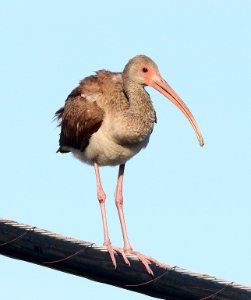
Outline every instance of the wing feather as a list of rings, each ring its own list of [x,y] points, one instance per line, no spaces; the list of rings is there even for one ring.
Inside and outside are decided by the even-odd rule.
[[[65,153],[70,152],[70,148],[74,148],[83,152],[88,145],[90,137],[100,128],[104,117],[104,110],[98,105],[96,100],[100,97],[102,92],[99,87],[96,76],[90,76],[83,80],[78,87],[74,89],[68,97],[65,103],[65,106],[59,109],[55,114],[55,115],[59,122],[59,126],[61,126],[61,130],[59,142],[60,148],[59,146],[58,152]]]

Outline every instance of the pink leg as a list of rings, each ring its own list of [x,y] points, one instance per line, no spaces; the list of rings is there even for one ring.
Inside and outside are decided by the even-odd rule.
[[[113,264],[116,269],[117,266],[116,261],[113,250],[115,250],[121,253],[126,263],[129,264],[129,262],[125,255],[123,250],[121,248],[112,246],[110,240],[108,230],[108,229],[105,206],[106,195],[103,189],[100,176],[98,163],[94,162],[95,173],[96,175],[97,193],[97,197],[99,201],[100,205],[102,218],[104,234],[104,244],[107,248],[111,258]]]
[[[132,250],[132,248],[130,244],[127,232],[126,227],[123,209],[123,180],[124,174],[125,164],[121,164],[119,168],[118,178],[116,190],[115,195],[115,201],[118,212],[121,225],[124,243],[124,250],[127,251]]]
[[[138,252],[133,250],[129,241],[128,235],[127,233],[124,215],[123,208],[123,181],[125,165],[123,163],[119,168],[118,178],[116,190],[115,195],[116,205],[118,212],[121,225],[124,243],[124,249],[126,253],[128,253],[136,255],[141,262],[142,262],[149,274],[153,275],[153,273],[150,267],[149,266],[149,262],[155,263],[157,265],[161,267],[165,266],[164,265],[156,260],[148,256],[146,256]]]

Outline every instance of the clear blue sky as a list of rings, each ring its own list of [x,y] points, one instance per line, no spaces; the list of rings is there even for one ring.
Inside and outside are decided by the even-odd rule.
[[[149,146],[127,164],[124,189],[125,211],[130,240],[135,249],[170,264],[244,284],[251,285],[251,189],[250,185],[251,159],[251,1],[194,1],[114,1],[46,1],[4,1],[0,8],[1,60],[0,82],[1,116],[0,120],[1,134],[1,187],[0,191],[1,207],[1,216],[99,244],[103,242],[100,212],[96,196],[94,172],[92,168],[77,161],[70,155],[56,154],[59,131],[52,119],[55,111],[62,106],[69,92],[77,85],[79,80],[96,70],[104,68],[116,71],[122,70],[128,59],[137,54],[147,54],[156,61],[163,76],[185,101],[197,119],[205,138],[205,148],[200,148],[190,125],[180,111],[159,94],[148,88],[157,112],[158,122],[152,135]],[[146,299],[145,296],[19,261],[0,256],[0,285],[2,298],[26,300],[59,299],[122,299]],[[107,209],[111,239],[115,245],[122,245],[121,233],[113,197],[116,182],[117,168],[101,168],[104,187],[108,196]]]

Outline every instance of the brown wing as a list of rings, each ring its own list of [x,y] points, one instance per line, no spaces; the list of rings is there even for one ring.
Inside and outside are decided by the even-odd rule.
[[[60,148],[59,146],[58,152],[65,153],[70,151],[69,147],[84,151],[88,144],[90,138],[100,127],[102,123],[104,115],[104,110],[98,106],[96,101],[102,94],[96,76],[90,76],[83,80],[78,87],[71,92],[66,101],[64,107],[59,109],[55,114],[56,118],[60,121],[59,126],[61,126],[61,130],[59,142]]]

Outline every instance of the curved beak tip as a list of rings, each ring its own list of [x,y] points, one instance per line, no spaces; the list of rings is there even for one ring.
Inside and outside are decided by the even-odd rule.
[[[200,146],[203,147],[204,145],[204,139],[201,137],[199,141]]]

